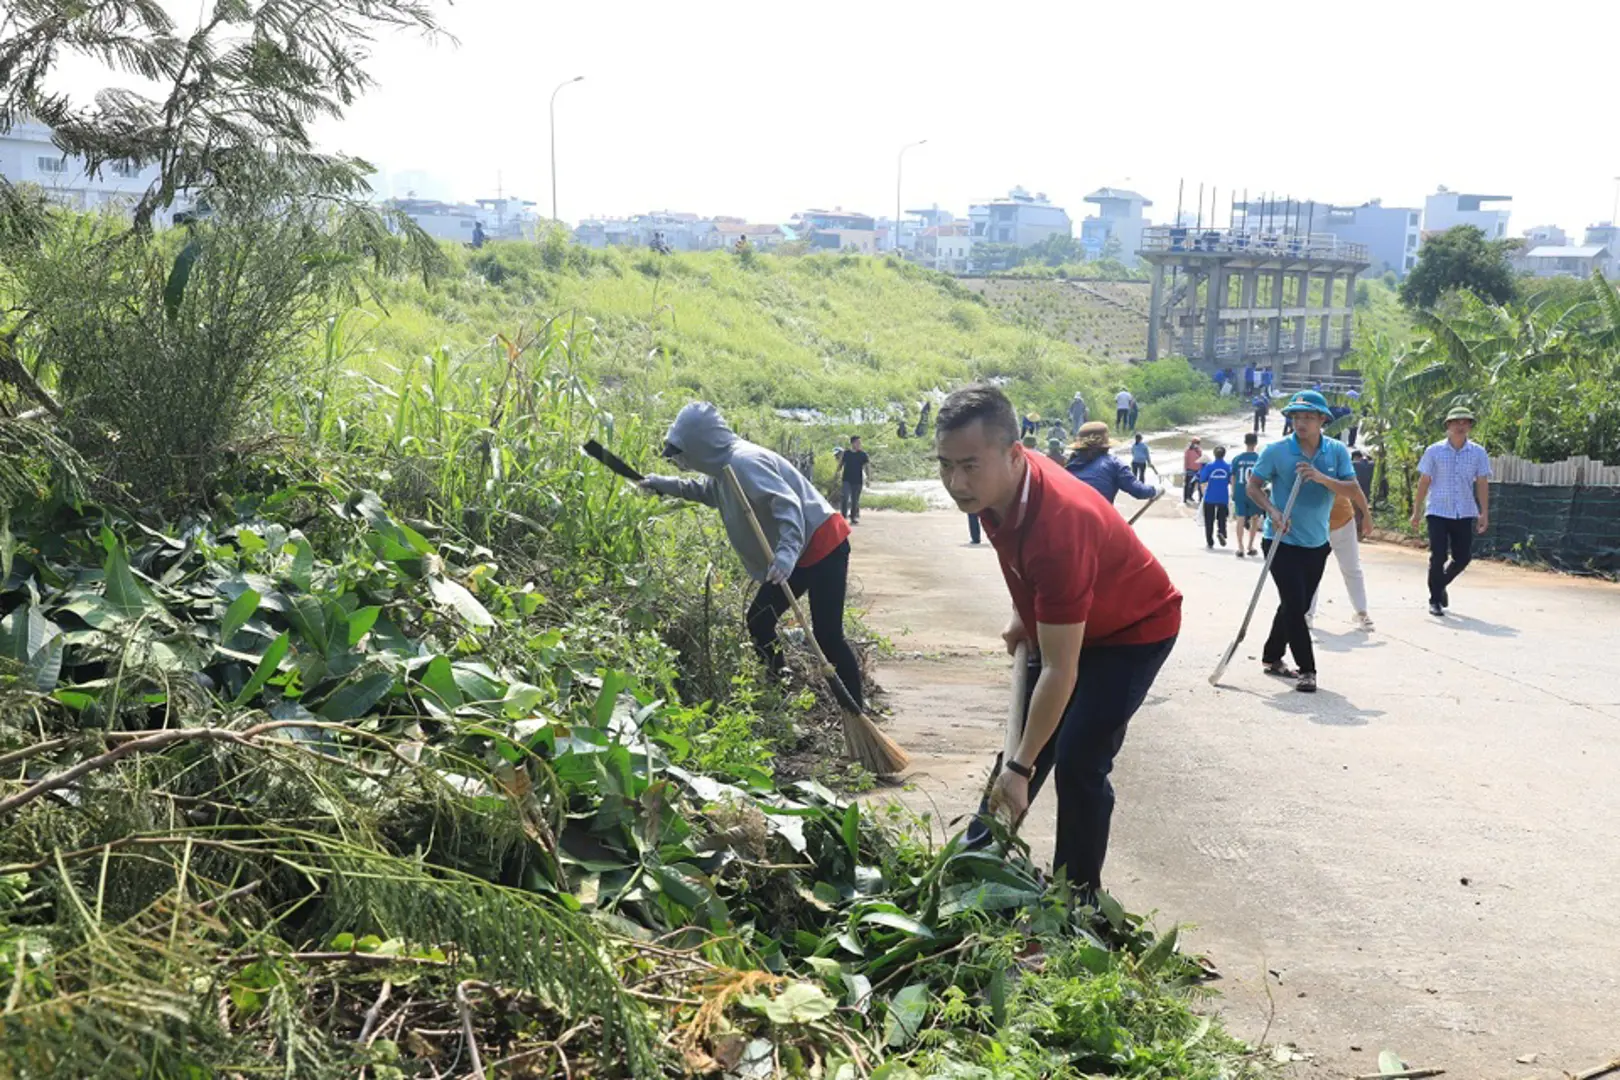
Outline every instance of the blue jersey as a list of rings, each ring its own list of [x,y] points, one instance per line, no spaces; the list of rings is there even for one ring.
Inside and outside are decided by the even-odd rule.
[[[1198,481],[1205,485],[1204,503],[1226,503],[1230,501],[1230,485],[1233,472],[1232,466],[1227,461],[1219,458],[1203,466],[1198,475]]]

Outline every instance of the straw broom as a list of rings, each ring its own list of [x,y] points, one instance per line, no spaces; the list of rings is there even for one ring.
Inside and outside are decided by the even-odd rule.
[[[844,711],[843,726],[847,755],[875,775],[890,775],[902,771],[910,763],[907,754],[862,711],[815,639],[812,627],[790,586],[784,582],[781,588],[814,653],[819,666]],[[774,555],[770,544],[732,467],[727,464],[723,469],[724,478],[744,508],[762,555],[768,564]]]

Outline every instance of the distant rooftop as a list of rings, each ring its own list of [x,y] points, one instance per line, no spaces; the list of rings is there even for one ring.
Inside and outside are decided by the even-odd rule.
[[[1565,258],[1588,259],[1599,257],[1608,251],[1604,245],[1581,245],[1577,246],[1541,245],[1529,251],[1524,257],[1529,258]]]
[[[1139,200],[1145,208],[1154,204],[1144,196],[1132,190],[1119,188],[1104,187],[1084,197],[1084,201],[1093,202],[1100,202],[1108,200]]]

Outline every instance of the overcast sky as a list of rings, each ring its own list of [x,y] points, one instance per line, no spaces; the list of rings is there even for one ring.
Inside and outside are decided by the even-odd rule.
[[[1457,0],[1358,0],[1354,3],[1170,0],[1148,5],[1041,0],[1002,4],[827,0],[554,3],[530,0],[462,0],[443,15],[458,44],[392,36],[379,43],[373,69],[381,85],[342,121],[320,127],[326,145],[368,157],[386,170],[385,193],[409,183],[425,195],[471,199],[504,190],[550,208],[546,99],[561,80],[586,76],[557,97],[559,214],[566,220],[667,208],[774,222],[813,205],[893,214],[896,152],[906,141],[929,140],[905,155],[905,207],[937,205],[956,211],[1020,184],[1086,215],[1081,196],[1102,185],[1132,186],[1154,200],[1153,218],[1172,218],[1182,177],[1192,210],[1200,182],[1218,191],[1221,219],[1234,188],[1355,204],[1379,196],[1388,205],[1417,205],[1437,187],[1513,196],[1512,234],[1549,221],[1573,231],[1611,215],[1620,168],[1620,138],[1612,121],[1620,87],[1620,5],[1610,0],[1544,0],[1531,4],[1465,4]]]

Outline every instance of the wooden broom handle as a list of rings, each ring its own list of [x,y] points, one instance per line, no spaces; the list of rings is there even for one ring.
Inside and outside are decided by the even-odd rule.
[[[727,464],[722,469],[723,474],[742,506],[767,564],[767,573],[774,560],[774,552],[731,465]],[[831,675],[834,670],[815,638],[814,632],[789,584],[784,581],[780,586],[815,655],[824,675]]]

